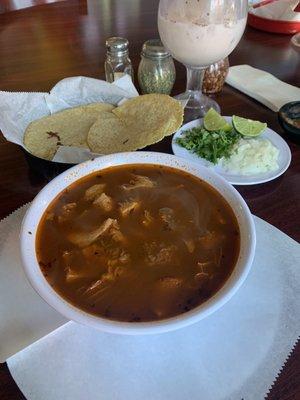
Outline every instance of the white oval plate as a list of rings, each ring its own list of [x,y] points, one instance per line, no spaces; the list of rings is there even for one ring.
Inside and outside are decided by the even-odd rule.
[[[176,139],[182,136],[183,132],[189,129],[202,125],[204,119],[197,119],[182,126],[179,131],[176,132],[172,140],[172,150],[175,155],[188,159],[208,168],[212,169],[217,173],[225,178],[229,183],[236,185],[253,185],[268,182],[282,175],[288,168],[291,162],[291,152],[289,147],[282,137],[272,130],[268,128],[265,131],[260,137],[270,140],[273,145],[277,147],[279,151],[278,166],[279,166],[277,170],[271,172],[253,175],[236,175],[227,173],[219,164],[215,165],[180,146],[176,143]],[[231,117],[223,117],[229,122],[231,122]]]

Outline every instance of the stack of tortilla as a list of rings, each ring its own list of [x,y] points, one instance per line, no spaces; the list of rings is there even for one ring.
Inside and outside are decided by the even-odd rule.
[[[87,148],[95,153],[104,154],[127,151],[134,151],[155,143],[172,134],[179,129],[183,121],[183,109],[180,103],[169,96],[160,94],[150,94],[136,97],[127,101],[119,107],[103,103],[95,103],[65,110],[32,122],[27,128],[24,137],[24,143],[28,151],[34,155],[43,159],[52,160],[59,146],[71,146]]]

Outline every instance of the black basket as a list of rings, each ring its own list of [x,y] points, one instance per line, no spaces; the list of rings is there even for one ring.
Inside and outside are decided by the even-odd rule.
[[[34,173],[39,175],[48,181],[50,181],[57,176],[68,169],[75,165],[75,164],[60,163],[47,160],[37,157],[29,153],[23,148],[24,155],[29,167]]]

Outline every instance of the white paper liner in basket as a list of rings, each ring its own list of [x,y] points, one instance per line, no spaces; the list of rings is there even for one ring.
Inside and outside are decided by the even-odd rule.
[[[88,400],[97,398],[108,400],[164,400],[168,398],[196,400],[263,400],[297,340],[300,332],[300,321],[299,317],[300,299],[299,285],[300,281],[300,245],[274,227],[255,217],[257,233],[257,251],[252,269],[244,285],[228,303],[214,314],[194,325],[177,331],[160,335],[131,337],[102,333],[71,322],[62,326],[57,330],[11,357],[8,362],[11,373],[28,400]],[[18,234],[26,206],[0,223],[0,345],[1,356],[8,355],[7,347],[11,354],[37,339],[36,332],[49,332],[63,322],[58,315],[54,316],[54,327],[49,326],[49,316],[54,313],[32,290],[26,281],[20,264],[17,248]],[[29,297],[32,306],[26,305]]]
[[[26,150],[23,141],[25,131],[30,122],[43,117],[65,109],[96,102],[110,103],[116,106],[130,98],[138,96],[138,93],[134,86],[130,77],[126,75],[111,84],[101,80],[85,77],[72,77],[63,79],[54,86],[49,93],[30,93],[10,92],[0,91],[0,129],[7,140],[21,146]],[[79,163],[100,155],[91,152],[89,149],[64,146],[59,146],[58,150],[52,161],[64,163]]]

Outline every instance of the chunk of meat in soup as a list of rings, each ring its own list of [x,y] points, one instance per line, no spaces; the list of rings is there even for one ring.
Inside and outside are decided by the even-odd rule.
[[[110,266],[107,271],[107,272],[102,275],[101,278],[95,281],[91,284],[85,289],[84,294],[88,296],[90,300],[98,296],[114,284],[121,277],[127,274],[127,269],[124,267],[114,267]]]
[[[109,255],[108,266],[120,266],[129,264],[131,260],[130,253],[129,253],[124,249],[117,247],[119,248],[110,248],[108,252]]]
[[[156,183],[153,181],[148,177],[139,175],[134,175],[133,173],[133,178],[131,179],[129,184],[123,184],[122,187],[124,190],[129,191],[144,188],[152,188],[156,186]]]
[[[122,217],[128,217],[131,213],[140,208],[141,204],[141,202],[137,200],[127,200],[127,201],[120,203],[119,204],[119,210]]]
[[[88,188],[85,192],[84,199],[87,201],[93,201],[103,193],[107,184],[102,183],[100,184],[96,184]]]
[[[179,262],[177,250],[175,245],[168,245],[161,243],[152,242],[144,244],[145,254],[146,255],[145,260],[146,264],[150,266],[158,266],[166,264],[171,264],[178,265]]]
[[[114,204],[113,199],[109,196],[104,193],[104,192],[98,197],[96,197],[96,198],[93,202],[94,205],[101,208],[104,212],[109,212],[113,210]]]
[[[59,223],[63,223],[67,221],[74,216],[76,210],[77,204],[74,202],[66,204],[62,207],[62,209],[60,215],[58,215],[58,221]]]
[[[76,245],[80,247],[86,247],[93,243],[99,238],[106,235],[111,237],[114,241],[119,242],[125,242],[125,238],[120,230],[120,228],[117,220],[115,219],[108,218],[101,224],[99,228],[89,232],[72,232],[68,234],[69,241]]]
[[[175,230],[176,228],[175,218],[174,211],[173,209],[166,207],[164,208],[159,209],[159,215],[164,224],[165,229],[171,230]]]

